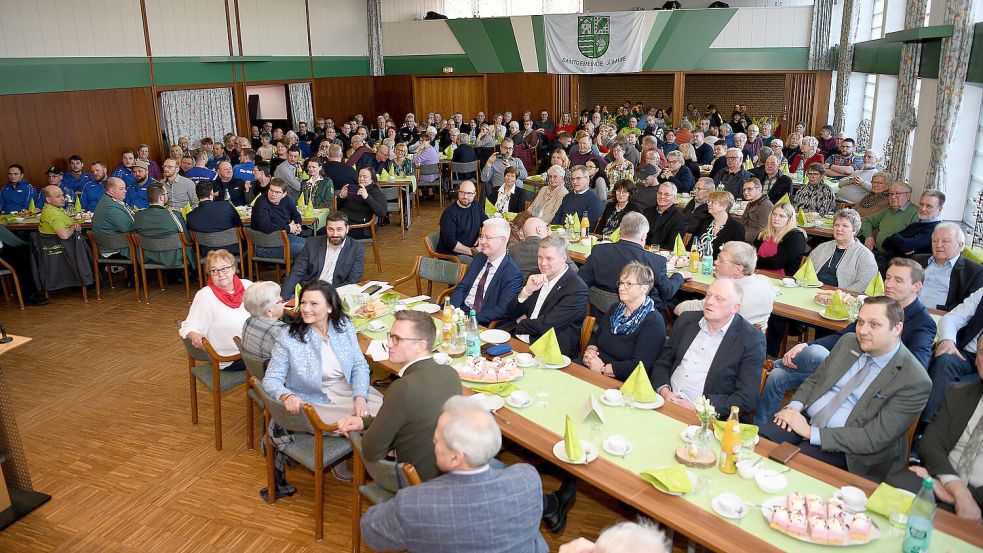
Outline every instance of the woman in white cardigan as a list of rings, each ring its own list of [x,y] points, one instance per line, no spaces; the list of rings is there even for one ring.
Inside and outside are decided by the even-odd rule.
[[[809,256],[820,280],[825,284],[846,290],[861,292],[865,290],[877,271],[877,266],[873,253],[862,243],[856,239],[861,223],[861,217],[854,209],[840,209],[835,215],[833,227],[834,240],[819,245],[813,249]]]
[[[209,279],[207,285],[196,293],[186,320],[182,322],[179,331],[180,338],[188,338],[196,348],[203,349],[202,339],[207,339],[216,352],[224,357],[238,354],[238,349],[232,338],[240,335],[244,323],[250,315],[243,305],[243,296],[245,291],[252,283],[236,276],[236,260],[227,250],[219,249],[208,253],[204,265]],[[231,363],[221,363],[223,370],[245,370],[241,359]]]

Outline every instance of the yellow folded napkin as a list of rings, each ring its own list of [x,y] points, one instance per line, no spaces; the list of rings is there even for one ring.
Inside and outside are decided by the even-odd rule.
[[[454,150],[454,149],[453,145],[449,145],[444,151],[444,155],[447,157],[452,157]]]
[[[807,221],[804,212],[800,206],[797,212],[796,221],[798,226],[803,226],[807,224]]]
[[[874,277],[868,285],[864,292],[868,297],[885,296],[884,284],[883,280],[879,272],[877,272]]]
[[[306,206],[305,194],[304,194],[302,190],[301,193],[298,198],[296,204],[298,211],[303,212]]]
[[[896,512],[906,513],[909,511],[915,496],[897,489],[886,483],[881,483],[869,498],[866,505],[869,510],[887,517]]]
[[[809,285],[815,285],[820,283],[813,264],[810,258],[806,258],[805,262],[792,277],[801,283]]]
[[[683,257],[687,255],[687,252],[681,236],[682,235],[678,234],[675,239],[673,251],[673,255],[677,257]]]
[[[304,217],[313,217],[314,215],[314,210],[313,203],[308,203],[305,207],[303,214]]]
[[[261,193],[257,193],[253,200],[249,203],[250,207],[253,207],[256,202],[262,195]]]
[[[298,311],[300,307],[301,293],[302,288],[299,282],[295,285],[294,296],[294,303],[295,301],[294,310]]]
[[[351,166],[352,168],[353,169],[357,170],[356,164],[353,163]]]
[[[610,236],[609,238],[611,242],[616,242],[620,240],[620,225]]]
[[[826,307],[824,314],[827,318],[834,319],[843,319],[849,317],[849,313],[845,305],[841,299],[839,293],[834,293],[829,303]]]
[[[80,213],[83,211],[80,199],[80,197],[76,195],[74,203],[74,208],[76,212]]]
[[[658,395],[653,388],[648,375],[641,361],[640,361],[634,370],[625,382],[620,388],[623,394],[632,396],[633,401],[640,403],[651,403],[657,401]]]
[[[183,217],[186,219],[191,210],[191,208],[190,203],[187,203],[180,211]]]
[[[574,423],[569,416],[566,416],[564,439],[565,450],[567,457],[570,461],[579,461],[583,459],[584,455],[583,448],[576,434]]]
[[[641,477],[655,486],[663,489],[671,493],[688,493],[692,491],[692,483],[685,469],[682,465],[676,465],[671,467],[646,470],[640,473]]]
[[[788,193],[784,194],[775,205],[779,205],[778,204],[783,202],[791,204],[791,201]]]
[[[484,208],[485,214],[489,217],[493,217],[497,211],[495,205],[491,203],[489,199],[485,198]]]
[[[384,167],[378,177],[379,180],[389,180],[390,176],[390,175],[387,170]]]
[[[507,397],[514,392],[519,390],[517,386],[510,382],[504,383],[471,386],[471,389],[476,392],[482,392],[503,397]]]
[[[740,435],[741,441],[753,440],[758,434],[759,428],[757,425],[740,423]],[[713,424],[715,432],[720,432],[722,434],[726,427],[727,421],[715,420]]]
[[[529,349],[547,365],[558,365],[563,363],[563,358],[554,329],[551,328],[532,344]]]
[[[35,203],[33,198],[31,198],[29,202],[29,204],[28,211],[32,214],[36,213],[38,211]]]

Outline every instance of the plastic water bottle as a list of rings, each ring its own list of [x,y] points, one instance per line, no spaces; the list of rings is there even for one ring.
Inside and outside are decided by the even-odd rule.
[[[796,172],[796,182],[800,183],[804,181],[804,173],[803,171],[800,167]]]
[[[934,493],[934,482],[932,478],[925,478],[921,488],[911,506],[902,546],[902,553],[920,553],[928,551],[933,528],[936,505]]]
[[[481,354],[480,350],[481,346],[481,343],[479,335],[479,329],[476,317],[476,311],[472,309],[469,316],[466,332],[466,356],[471,357],[479,357]]]

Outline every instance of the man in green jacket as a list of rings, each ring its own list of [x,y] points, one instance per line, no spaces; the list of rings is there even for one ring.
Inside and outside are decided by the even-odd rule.
[[[93,232],[109,235],[128,232],[132,232],[134,228],[134,213],[124,202],[127,190],[125,181],[116,177],[111,177],[106,180],[104,187],[104,194],[99,200],[93,214],[92,227]],[[116,252],[101,251],[103,255],[115,254],[125,258],[129,258],[129,251],[127,247]]]
[[[134,217],[134,230],[141,236],[148,238],[167,238],[179,233],[188,234],[184,220],[179,214],[167,209],[166,204],[168,199],[165,187],[159,183],[153,183],[147,189],[149,207],[136,213]],[[168,251],[156,251],[144,250],[144,257],[147,262],[160,264],[170,268],[179,268],[183,267],[181,251],[177,249]],[[189,261],[189,268],[196,267],[193,250],[188,246],[185,251]]]
[[[912,191],[910,186],[901,182],[890,184],[888,199],[888,207],[870,216],[863,219],[860,234],[865,237],[865,244],[871,251],[880,251],[883,243],[887,237],[900,231],[918,220],[918,207],[910,202]]]

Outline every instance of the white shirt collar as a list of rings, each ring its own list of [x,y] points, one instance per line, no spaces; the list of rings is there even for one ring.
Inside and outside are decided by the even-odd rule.
[[[954,267],[955,263],[959,260],[961,254],[958,254],[952,258],[941,265],[937,264],[934,255],[932,256],[930,265],[936,266],[937,268]]]
[[[469,470],[459,470],[451,471],[452,474],[465,475],[473,475],[482,473],[486,472],[491,469],[489,463],[475,469]]]

